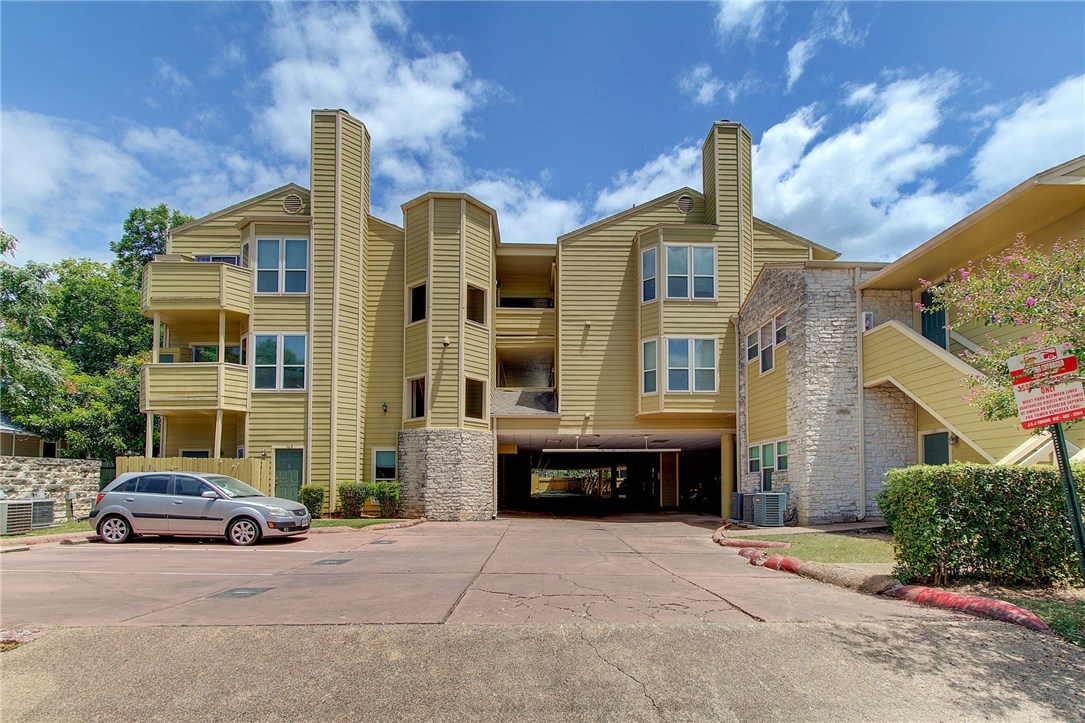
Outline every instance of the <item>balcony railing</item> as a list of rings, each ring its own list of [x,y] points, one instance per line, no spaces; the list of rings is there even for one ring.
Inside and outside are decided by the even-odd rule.
[[[496,308],[495,313],[495,329],[497,337],[553,337],[555,333],[555,310],[551,308]]]
[[[252,313],[252,272],[248,269],[225,263],[206,263],[183,260],[157,260],[147,264],[143,271],[142,310],[148,317],[155,312],[218,311],[247,315]]]
[[[245,366],[228,363],[167,363],[144,365],[142,369],[140,407],[142,412],[164,413],[169,411],[222,410],[244,412],[248,411],[250,395],[249,388],[249,369]]]

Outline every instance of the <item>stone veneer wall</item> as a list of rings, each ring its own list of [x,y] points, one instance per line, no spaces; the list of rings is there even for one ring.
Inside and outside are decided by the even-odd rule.
[[[749,445],[747,412],[748,408],[748,383],[747,372],[759,374],[758,362],[746,363],[745,338],[755,331],[781,309],[786,309],[788,314],[787,367],[787,384],[789,391],[796,380],[801,364],[791,362],[793,353],[797,359],[802,359],[803,347],[801,341],[802,269],[795,268],[764,269],[753,296],[749,298],[739,320],[738,369],[737,461],[738,467],[737,491],[744,492],[758,491],[760,487],[760,474],[748,472],[748,449]],[[789,471],[776,473],[773,481],[775,490],[781,490],[785,484],[790,488],[793,498],[802,496],[806,479],[794,474],[796,460],[802,457],[791,444],[795,438],[791,426],[792,420],[801,418],[801,409],[792,409],[790,393],[787,408],[789,448]],[[799,343],[792,342],[796,336],[800,338]]]
[[[422,515],[434,521],[489,520],[493,515],[493,485],[495,442],[493,433],[458,429],[433,429],[426,428],[399,431],[399,478],[401,489],[401,510],[407,515]]]
[[[101,461],[95,460],[83,460],[56,458],[24,457],[0,457],[0,489],[5,499],[31,499],[38,493],[55,500],[54,513],[56,521],[63,521],[66,516],[67,492],[74,491],[77,495],[73,503],[75,518],[87,517],[99,490]]]

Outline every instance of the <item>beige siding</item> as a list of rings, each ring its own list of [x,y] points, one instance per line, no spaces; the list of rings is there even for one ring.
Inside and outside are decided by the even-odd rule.
[[[249,373],[247,368],[239,365],[207,363],[176,364],[148,364],[143,366],[141,382],[141,411],[196,410],[224,409],[244,412],[248,409],[249,389]]]
[[[216,312],[221,309],[234,314],[250,314],[252,307],[252,278],[250,270],[223,263],[199,263],[180,261],[158,261],[147,265],[144,274],[144,286],[142,292],[142,305],[145,315],[155,311]]]
[[[430,331],[431,365],[429,425],[439,427],[454,427],[459,425],[460,391],[462,385],[459,369],[459,354],[464,353],[460,336],[461,290],[460,250],[461,213],[464,203],[459,199],[433,199],[433,274],[431,286],[431,310]],[[447,336],[450,343],[448,347],[443,346],[443,339]]]
[[[493,278],[493,246],[490,235],[490,214],[467,202],[466,207],[464,232],[465,238],[465,246],[464,269],[466,281],[487,291],[488,298]]]
[[[749,411],[747,422],[748,439],[754,442],[787,438],[787,345],[776,348],[775,354],[775,369],[771,372],[760,376],[758,361],[750,362],[747,367],[748,391],[747,407]]]
[[[180,457],[182,450],[206,450],[213,454],[213,441],[215,424],[214,417],[200,416],[171,415],[166,423],[165,457]],[[223,418],[222,434],[220,442],[220,458],[236,458],[237,447],[242,445],[235,442],[244,426],[244,416],[239,414],[226,414]]]
[[[273,460],[273,448],[280,447],[304,448],[306,441],[306,395],[301,393],[282,393],[260,392],[252,395],[251,414],[249,422],[249,447],[246,451],[246,456],[258,456],[265,452]]]
[[[549,275],[525,275],[502,274],[500,278],[500,287],[499,291],[502,298],[550,298]]]
[[[374,448],[396,449],[403,411],[403,330],[404,298],[403,291],[404,235],[403,230],[371,218],[367,244],[366,313],[367,362],[369,370],[364,416],[365,424],[364,478],[368,480],[372,475]],[[422,360],[420,373],[424,373],[424,325],[420,329]],[[387,412],[382,408],[387,403]]]
[[[470,323],[464,327],[464,367],[465,373],[477,377],[488,379],[491,363],[491,347],[489,330]]]
[[[553,337],[555,332],[555,320],[556,314],[554,309],[543,309],[499,308],[494,311],[497,336],[526,337]]]
[[[791,238],[785,234],[765,224],[758,222],[755,218],[753,228],[754,250],[752,274],[756,277],[765,263],[795,263],[802,262],[812,259],[811,248]]]
[[[741,254],[742,284],[743,299],[752,286],[755,274],[754,263],[754,240],[752,208],[752,197],[751,148],[749,136],[745,128],[740,128],[736,130],[740,137],[738,144],[740,163],[740,175],[738,180],[741,194],[739,206],[740,210],[740,225],[742,240]]]
[[[430,203],[420,203],[405,211],[406,253],[406,283],[412,285],[427,278],[429,273],[429,217]]]
[[[257,295],[254,300],[253,329],[258,332],[264,331],[308,333],[309,328],[309,296],[275,296]]]
[[[424,376],[426,372],[426,366],[428,342],[428,325],[424,322],[420,322],[407,328],[405,332],[406,340],[406,353],[404,367],[404,377],[410,377]]]
[[[276,216],[284,214],[282,203],[285,196],[292,193],[298,194],[303,200],[302,214],[308,212],[309,194],[304,189],[286,188],[266,198],[255,199],[198,224],[192,224],[178,232],[172,234],[169,252],[174,253],[200,255],[219,253],[232,254],[240,254],[241,235],[237,227],[238,223],[246,216]]]
[[[959,379],[969,373],[969,368],[903,325],[888,322],[863,335],[864,381],[869,386],[891,381],[920,405],[948,422],[948,426],[966,442],[985,452],[994,460],[998,460],[1022,442],[1026,433],[1017,428],[1014,421],[987,422],[980,419],[977,410],[962,400],[963,388]]]
[[[7,456],[39,457],[40,453],[40,437],[36,436],[19,434],[14,436],[9,433],[3,433],[0,437],[0,455]]]
[[[659,300],[640,305],[640,339],[653,338],[659,336],[660,325],[659,312],[659,305]]]

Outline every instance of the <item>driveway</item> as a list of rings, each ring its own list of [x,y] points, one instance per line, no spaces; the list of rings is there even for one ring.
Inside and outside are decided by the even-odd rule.
[[[76,546],[46,545],[3,556],[0,625],[6,629],[38,626],[437,623],[459,624],[592,623],[747,623],[765,621],[814,621],[847,622],[954,618],[952,614],[876,598],[746,564],[745,560],[713,544],[709,536],[719,520],[695,515],[616,516],[600,520],[517,517],[477,523],[430,523],[402,530],[322,533],[240,549],[215,541],[144,538],[118,547],[97,543]]]

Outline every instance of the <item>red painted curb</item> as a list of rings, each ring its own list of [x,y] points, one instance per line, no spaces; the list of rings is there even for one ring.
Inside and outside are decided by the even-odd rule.
[[[718,540],[718,545],[729,547],[752,548],[790,548],[790,543],[784,542],[738,538],[723,538]]]
[[[1045,622],[1029,611],[1001,600],[981,597],[921,586],[904,586],[882,593],[891,597],[936,607],[956,610],[1019,625],[1039,632],[1052,633],[1051,629]]]

